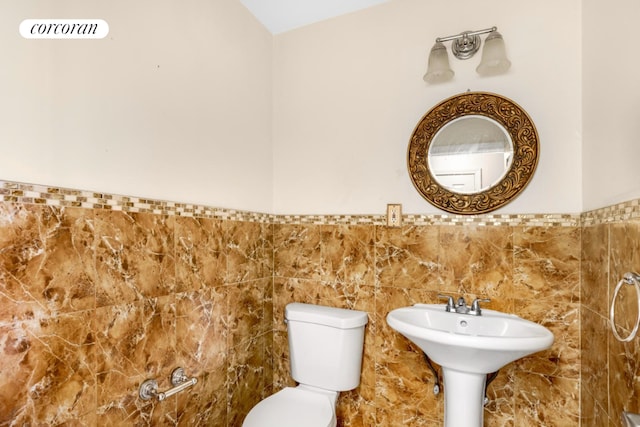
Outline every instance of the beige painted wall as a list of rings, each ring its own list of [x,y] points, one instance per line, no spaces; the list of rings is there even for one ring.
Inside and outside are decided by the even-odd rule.
[[[277,213],[382,213],[389,202],[402,203],[404,213],[430,213],[438,211],[421,198],[411,184],[406,168],[406,150],[411,133],[421,116],[439,100],[471,89],[500,93],[512,99],[526,109],[537,125],[541,142],[541,156],[538,171],[522,196],[498,213],[573,213],[581,211],[581,1],[577,0],[559,2],[551,0],[524,3],[505,0],[442,2],[428,2],[421,0],[395,0],[362,11],[275,36],[274,65],[274,207]],[[451,59],[456,79],[446,84],[431,87],[422,81],[429,51],[436,37],[493,26],[497,25],[505,39],[512,66],[509,73],[501,77],[481,78],[475,73],[479,55],[466,62]]]
[[[270,211],[272,202],[271,85],[272,35],[236,0],[175,2],[171,0],[101,1],[63,0],[52,2],[44,0],[10,0],[0,4],[0,45],[4,58],[0,73],[0,175],[2,179],[99,191],[259,211]],[[25,40],[18,33],[19,22],[28,18],[99,18],[109,22],[110,34],[103,40]]]
[[[628,48],[628,41],[636,38],[636,22],[640,13],[640,3],[633,0],[620,0],[605,3],[594,0],[583,0],[583,98],[583,193],[585,211],[640,197],[640,145],[638,141],[640,133],[640,81],[637,76],[640,61]]]
[[[480,3],[464,0],[454,6],[411,0],[394,0],[371,8],[272,37],[237,0],[193,1],[187,6],[166,0],[126,2],[11,0],[0,5],[0,43],[6,58],[0,70],[0,179],[28,182],[276,213],[382,213],[387,202],[400,202],[408,213],[438,212],[415,192],[406,172],[406,147],[415,123],[436,101],[468,89],[492,91],[509,96],[526,109],[535,121],[542,141],[539,169],[525,193],[498,213],[573,213],[640,197],[638,163],[640,145],[635,144],[638,83],[633,74],[637,61],[623,50],[632,30],[627,20],[639,13],[634,0],[620,0],[606,7],[593,0],[542,1],[527,5],[501,0]],[[457,75],[452,83],[429,87],[421,79],[434,37],[497,24],[505,39],[513,67],[505,77],[479,78],[474,71],[478,57],[467,62],[452,61]],[[16,29],[23,18],[44,17],[90,17],[108,20],[111,30],[107,39],[92,41],[43,41],[22,39]],[[600,52],[612,52],[610,61],[600,61]]]

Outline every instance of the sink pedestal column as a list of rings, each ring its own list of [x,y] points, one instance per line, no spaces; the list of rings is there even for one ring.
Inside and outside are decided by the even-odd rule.
[[[483,427],[484,403],[484,395],[486,378],[486,374],[478,374],[462,372],[442,367],[444,382],[444,400],[445,404],[444,427]]]

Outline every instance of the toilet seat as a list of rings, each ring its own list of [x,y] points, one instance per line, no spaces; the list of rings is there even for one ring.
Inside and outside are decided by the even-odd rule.
[[[243,423],[243,427],[333,427],[337,425],[334,405],[329,396],[301,388],[287,387],[265,399],[252,408]]]

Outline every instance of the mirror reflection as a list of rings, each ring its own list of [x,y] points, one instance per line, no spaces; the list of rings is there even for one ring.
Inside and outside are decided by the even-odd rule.
[[[428,151],[428,164],[434,179],[442,186],[452,191],[464,194],[471,194],[488,189],[501,181],[511,166],[513,159],[513,144],[509,135],[502,125],[489,117],[477,115],[470,115],[457,118],[443,126],[434,136]]]

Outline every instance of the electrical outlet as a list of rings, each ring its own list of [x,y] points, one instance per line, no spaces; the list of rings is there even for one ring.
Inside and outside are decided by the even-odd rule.
[[[387,204],[387,227],[400,227],[402,224],[402,204]]]

